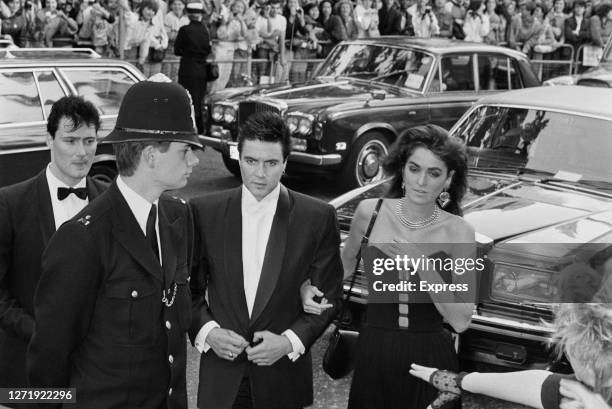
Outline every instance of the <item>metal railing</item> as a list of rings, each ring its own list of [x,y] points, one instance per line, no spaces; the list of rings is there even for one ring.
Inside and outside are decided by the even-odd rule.
[[[570,75],[573,73],[573,69],[575,62],[575,51],[573,46],[569,44],[562,44],[557,48],[549,52],[533,52],[530,61],[536,71],[538,78],[542,81],[561,75]],[[559,57],[569,56],[569,58],[559,58]],[[552,58],[544,58],[549,55]]]

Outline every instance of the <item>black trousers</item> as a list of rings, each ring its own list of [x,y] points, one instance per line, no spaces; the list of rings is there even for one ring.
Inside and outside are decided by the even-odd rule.
[[[235,400],[232,406],[232,409],[254,409],[252,398],[249,378],[245,376],[242,380]],[[300,407],[296,407],[294,408],[284,408],[287,409],[303,409]]]

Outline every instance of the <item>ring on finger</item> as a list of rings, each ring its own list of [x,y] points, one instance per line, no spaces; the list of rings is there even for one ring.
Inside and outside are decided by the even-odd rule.
[[[232,352],[229,352],[228,355],[230,358],[233,358],[234,356]]]

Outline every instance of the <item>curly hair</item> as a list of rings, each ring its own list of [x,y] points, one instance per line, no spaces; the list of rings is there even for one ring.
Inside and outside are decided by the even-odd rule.
[[[554,324],[555,332],[551,340],[559,357],[565,353],[573,358],[586,368],[590,368],[595,373],[595,385],[592,385],[595,392],[600,394],[609,404],[612,399],[612,386],[606,385],[612,378],[612,303],[565,303],[559,305],[556,311]]]
[[[403,196],[402,182],[405,165],[416,148],[421,147],[428,149],[437,156],[446,164],[448,172],[455,171],[448,192],[450,196],[450,203],[443,209],[455,215],[462,215],[460,204],[467,189],[467,154],[464,143],[458,138],[449,136],[446,130],[436,125],[424,125],[410,128],[401,133],[393,145],[383,164],[383,168],[386,174],[392,178],[390,187],[387,193],[387,197],[394,198],[399,198]]]

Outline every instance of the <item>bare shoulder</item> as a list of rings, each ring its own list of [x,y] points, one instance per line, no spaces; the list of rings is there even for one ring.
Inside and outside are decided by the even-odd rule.
[[[442,211],[442,216],[441,224],[448,234],[449,242],[466,243],[475,242],[475,231],[472,225],[467,222],[464,218],[444,211]]]

